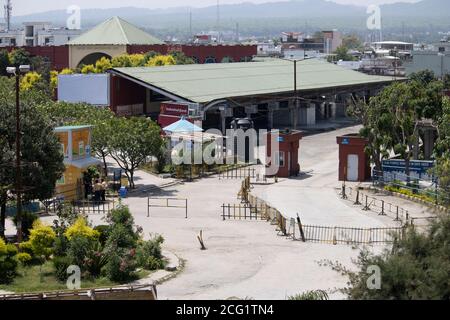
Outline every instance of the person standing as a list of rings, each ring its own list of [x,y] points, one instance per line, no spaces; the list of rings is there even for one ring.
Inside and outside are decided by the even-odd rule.
[[[101,191],[101,200],[104,202],[106,202],[106,191],[108,187],[108,186],[107,182],[103,179],[101,181],[102,188]]]
[[[102,190],[103,187],[99,180],[95,180],[95,183],[93,187],[94,191],[94,200],[95,202],[99,202],[101,200]]]

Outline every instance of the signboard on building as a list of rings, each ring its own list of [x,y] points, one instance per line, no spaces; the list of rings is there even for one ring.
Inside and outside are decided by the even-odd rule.
[[[410,165],[410,177],[413,179],[427,180],[431,180],[432,176],[429,171],[435,166],[435,161],[429,161],[411,160]],[[395,159],[393,160],[386,160],[382,161],[383,173],[386,179],[386,175],[395,176],[395,180],[406,180],[406,175],[405,160],[400,160]]]
[[[158,123],[161,127],[165,127],[170,125],[178,121],[184,116],[187,120],[193,123],[199,120],[199,105],[191,103],[167,102],[162,102],[160,109],[160,114],[158,119]],[[201,123],[199,126],[201,127]]]
[[[86,103],[98,106],[110,106],[110,74],[74,74],[72,75],[58,75],[58,101],[62,101],[72,103]]]
[[[166,115],[177,116],[181,117],[182,116],[188,116],[189,114],[189,104],[185,104],[173,102],[164,102],[162,103],[161,104],[161,108],[160,113]]]

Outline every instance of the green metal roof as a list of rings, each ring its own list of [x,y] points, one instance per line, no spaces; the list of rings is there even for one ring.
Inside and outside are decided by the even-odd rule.
[[[113,17],[104,22],[69,42],[68,45],[144,45],[163,44],[163,42],[128,22],[118,17]]]
[[[193,102],[204,103],[226,98],[241,97],[256,95],[285,93],[294,91],[294,66],[293,61],[279,60],[261,62],[212,64],[196,65],[183,65],[156,67],[124,68],[115,68],[110,72],[121,74],[130,78],[163,90],[164,91]],[[373,76],[346,69],[333,64],[315,59],[311,59],[297,62],[297,87],[299,91],[344,87],[354,85],[382,83],[392,81],[392,77]]]

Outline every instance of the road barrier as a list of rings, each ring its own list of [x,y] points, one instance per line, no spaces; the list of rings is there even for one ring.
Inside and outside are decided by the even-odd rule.
[[[407,224],[411,222],[411,217],[409,211],[399,206],[378,198],[372,196],[360,190],[349,187],[346,193],[349,201],[354,201],[354,205],[359,205],[363,206],[363,211],[373,211],[378,213],[379,215],[392,217],[396,221],[400,222],[403,224]]]
[[[264,206],[254,206],[250,204],[246,203],[247,204],[222,204],[222,218],[225,222],[225,220],[258,220],[267,221],[268,219],[265,213]]]
[[[150,212],[151,208],[165,208],[180,209],[184,209],[185,211],[185,219],[188,219],[188,199],[182,198],[160,198],[150,197],[148,198],[147,207],[147,217],[150,217]]]
[[[304,242],[308,242],[330,244],[336,245],[340,244],[353,245],[371,245],[390,244],[403,236],[406,227],[390,228],[356,228],[332,226],[302,225],[299,215],[297,218],[287,218],[278,210],[270,206],[263,200],[250,194],[248,196],[248,203],[236,205],[222,205],[222,216],[223,220],[231,219],[240,220],[266,220],[277,226],[278,235],[287,237],[293,240],[300,240]]]
[[[219,173],[219,178],[220,180],[233,179],[244,179],[249,177],[252,178],[256,178],[257,174],[256,169],[252,168],[235,168],[233,169],[224,171]]]

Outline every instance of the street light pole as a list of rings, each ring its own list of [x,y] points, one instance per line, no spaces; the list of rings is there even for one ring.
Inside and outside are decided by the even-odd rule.
[[[16,206],[17,233],[17,237],[18,243],[21,243],[23,239],[22,220],[22,193],[23,189],[22,182],[22,172],[21,149],[21,138],[22,132],[21,132],[20,109],[20,74],[23,73],[29,72],[30,66],[26,65],[22,65],[18,68],[14,67],[7,67],[7,73],[15,75],[16,105],[16,137],[15,141],[16,147],[15,154],[16,152],[16,187],[15,185],[17,199]]]
[[[22,181],[21,158],[21,134],[20,111],[20,72],[16,72],[15,79],[16,77],[16,184],[17,202],[16,206],[17,210],[17,234],[18,242],[21,243],[23,238],[22,227],[22,203],[21,199],[22,195]]]

